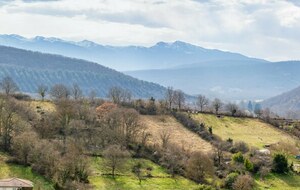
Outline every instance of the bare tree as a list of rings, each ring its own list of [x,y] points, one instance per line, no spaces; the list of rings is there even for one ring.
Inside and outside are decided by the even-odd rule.
[[[142,180],[143,180],[142,169],[143,166],[142,163],[138,162],[137,164],[133,166],[132,171],[136,176],[138,178],[139,182],[140,185]]]
[[[231,114],[233,117],[238,111],[238,106],[236,104],[232,103],[228,103],[226,106],[226,108]]]
[[[38,137],[36,133],[34,132],[25,132],[15,137],[14,139],[12,149],[13,147],[13,153],[16,157],[19,162],[25,165],[28,165],[29,163],[29,158],[31,153],[35,146],[38,139]]]
[[[180,90],[176,90],[175,92],[174,90],[174,102],[177,106],[179,110],[181,110],[183,105],[184,105],[185,101],[185,97],[184,93]]]
[[[236,190],[249,190],[253,189],[254,183],[254,181],[250,175],[240,175],[240,177],[239,175],[233,184],[233,189]]]
[[[127,145],[131,142],[136,142],[138,137],[139,132],[140,133],[142,126],[140,125],[139,114],[136,110],[132,109],[122,109],[121,128],[123,132],[123,135],[125,139],[125,144]]]
[[[212,105],[216,113],[217,115],[220,109],[223,105],[223,104],[220,99],[217,98],[213,100],[215,101],[212,102]]]
[[[73,84],[72,89],[71,88],[73,98],[76,100],[80,99],[83,95],[83,93],[81,89],[78,84]]]
[[[215,150],[214,158],[216,162],[217,165],[220,166],[223,164],[224,160],[224,151],[228,150],[231,146],[232,145],[228,142],[217,142],[219,143],[215,144],[216,149]]]
[[[0,83],[0,88],[1,86],[2,91],[4,91],[5,95],[9,96],[10,95],[14,93],[19,90],[18,86],[17,85],[13,80],[11,77],[7,76],[5,77],[4,77]]]
[[[105,149],[103,153],[105,160],[107,166],[110,167],[113,178],[115,177],[115,171],[118,169],[122,168],[122,167],[124,164],[124,159],[128,158],[129,157],[129,153],[125,150],[122,149],[121,146],[117,145],[111,145]]]
[[[61,99],[68,99],[68,98],[70,95],[70,91],[65,85],[61,84],[56,84],[53,86],[52,87],[50,91],[50,95],[54,98],[58,100]]]
[[[9,151],[11,148],[12,143],[14,134],[17,126],[16,125],[16,121],[15,116],[16,118],[16,112],[18,108],[16,103],[15,101],[5,100],[7,101],[1,100],[0,101],[0,145],[3,149],[5,151]]]
[[[186,175],[191,179],[199,183],[204,182],[206,177],[214,175],[213,174],[213,163],[211,159],[205,154],[204,154],[201,152],[194,152],[187,162],[186,167]]]
[[[132,97],[132,93],[128,90],[122,90],[121,99],[122,102],[127,102],[127,103],[131,102]]]
[[[204,107],[208,106],[209,102],[209,100],[203,95],[199,95],[197,98],[197,105],[200,109],[201,112],[203,112]]]
[[[113,87],[109,89],[108,96],[113,102],[113,103],[120,104],[122,99],[123,89],[119,87]]]
[[[165,96],[166,100],[166,101],[168,104],[168,108],[171,109],[172,109],[172,105],[174,102],[174,91],[172,87],[168,87],[166,93],[166,98]]]
[[[162,142],[162,147],[165,148],[166,148],[169,143],[170,137],[171,137],[171,133],[169,131],[165,130],[163,130],[160,134],[160,138]]]
[[[160,163],[165,167],[172,176],[173,177],[175,177],[176,174],[183,174],[184,163],[186,162],[187,158],[187,154],[182,149],[178,149],[178,146],[177,146],[173,144],[168,144],[166,148],[161,152],[162,155],[160,159]]]
[[[38,93],[41,97],[44,102],[45,95],[46,97],[46,92],[48,91],[48,87],[45,85],[42,84],[38,86],[37,91]]]

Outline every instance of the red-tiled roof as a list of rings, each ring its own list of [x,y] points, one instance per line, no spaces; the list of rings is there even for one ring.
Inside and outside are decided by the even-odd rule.
[[[15,178],[7,178],[9,179],[4,179],[0,180],[0,187],[33,187],[33,183],[31,181],[23,179]]]

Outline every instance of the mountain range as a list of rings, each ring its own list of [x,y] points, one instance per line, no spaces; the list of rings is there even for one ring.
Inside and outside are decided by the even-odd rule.
[[[6,46],[16,47],[18,48],[48,53],[58,54],[70,57],[83,59],[99,63],[100,64],[119,71],[126,71],[152,69],[161,69],[177,67],[201,61],[239,60],[259,60],[244,56],[240,54],[211,49],[207,49],[180,41],[177,41],[173,43],[159,42],[151,47],[133,46],[118,46],[102,45],[91,41],[85,40],[78,42],[62,40],[62,39],[50,37],[50,38],[39,36],[32,38],[27,38],[17,35],[0,35],[0,44]]]
[[[48,38],[39,36],[32,38],[26,38],[16,35],[0,35],[0,44],[20,48],[36,51],[59,54],[66,56],[89,60],[114,69],[121,71],[126,74],[142,80],[153,82],[165,86],[172,86],[177,89],[181,89],[185,92],[192,95],[203,94],[211,98],[217,97],[228,101],[245,100],[264,100],[280,94],[295,88],[300,85],[300,75],[297,74],[300,69],[300,61],[294,61],[271,62],[266,60],[248,57],[241,54],[212,49],[208,49],[180,41],[176,41],[172,43],[159,42],[154,45],[149,47],[135,46],[125,46],[121,47],[117,46],[102,45],[97,43],[85,40],[78,42],[64,40],[56,38]]]
[[[0,46],[0,79],[6,76],[10,76],[17,84],[22,92],[31,93],[36,93],[38,85],[46,85],[50,87],[55,84],[63,84],[70,86],[74,84],[78,84],[87,96],[92,90],[96,92],[98,97],[107,97],[108,92],[111,87],[117,86],[130,91],[135,98],[148,98],[152,97],[157,98],[163,98],[165,93],[165,88],[157,84],[136,79],[132,77],[95,63],[79,59],[65,57],[60,55],[55,55],[36,52],[9,47],[4,46]]]

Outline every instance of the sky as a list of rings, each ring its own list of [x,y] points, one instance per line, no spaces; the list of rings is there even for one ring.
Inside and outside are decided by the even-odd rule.
[[[0,0],[0,34],[17,34],[27,37],[43,36],[48,37],[56,37],[68,40],[80,41],[85,39],[102,44],[115,45],[135,45],[150,46],[160,41],[170,42],[180,40],[207,48],[212,48],[241,53],[248,56],[266,59],[271,61],[290,60],[300,60],[300,0]]]

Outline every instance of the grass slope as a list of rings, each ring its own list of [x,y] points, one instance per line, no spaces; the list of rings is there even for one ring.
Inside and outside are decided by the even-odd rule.
[[[142,122],[146,127],[146,129],[151,135],[151,137],[150,142],[154,144],[161,144],[160,134],[164,131],[170,132],[171,136],[170,138],[170,142],[178,145],[178,147],[183,147],[188,150],[193,151],[191,152],[196,151],[211,152],[213,149],[212,145],[198,136],[198,135],[190,131],[183,126],[178,122],[177,123],[176,119],[171,116],[141,116]]]
[[[200,186],[193,182],[189,180],[182,177],[171,178],[169,174],[161,167],[148,160],[142,159],[128,159],[125,164],[125,165],[121,170],[117,171],[117,175],[114,180],[111,175],[102,175],[105,174],[109,174],[110,172],[109,168],[106,168],[103,159],[99,157],[95,158],[92,158],[92,176],[89,178],[91,185],[95,186],[92,189],[103,190],[126,190],[141,190],[139,189],[148,190],[176,190],[187,189],[191,190],[195,189],[199,189]],[[136,176],[131,172],[134,165],[139,162],[143,164],[143,175],[146,175],[150,173],[153,177],[142,180],[140,185]],[[151,171],[146,170],[146,168],[152,168]]]
[[[230,117],[226,116],[222,118],[218,118],[214,115],[208,114],[194,114],[193,117],[195,119],[206,124],[206,126],[211,126],[213,129],[213,133],[219,136],[225,140],[229,138],[233,139],[233,141],[243,141],[252,146],[262,148],[264,144],[269,144],[276,143],[282,141],[296,142],[296,139],[285,133],[277,129],[272,126],[261,121],[257,119],[245,118],[240,118]]]
[[[257,189],[261,189],[280,190],[300,190],[300,176],[291,174],[287,175],[269,174],[266,179],[262,181],[257,178],[256,179],[257,187],[258,185]]]
[[[15,177],[29,180],[33,182],[34,184],[34,190],[42,189],[43,190],[54,190],[53,184],[52,184],[44,178],[41,176],[33,172],[30,167],[26,167],[14,164],[10,164],[6,163],[6,161],[8,158],[8,156],[0,152],[0,179],[9,178]]]

